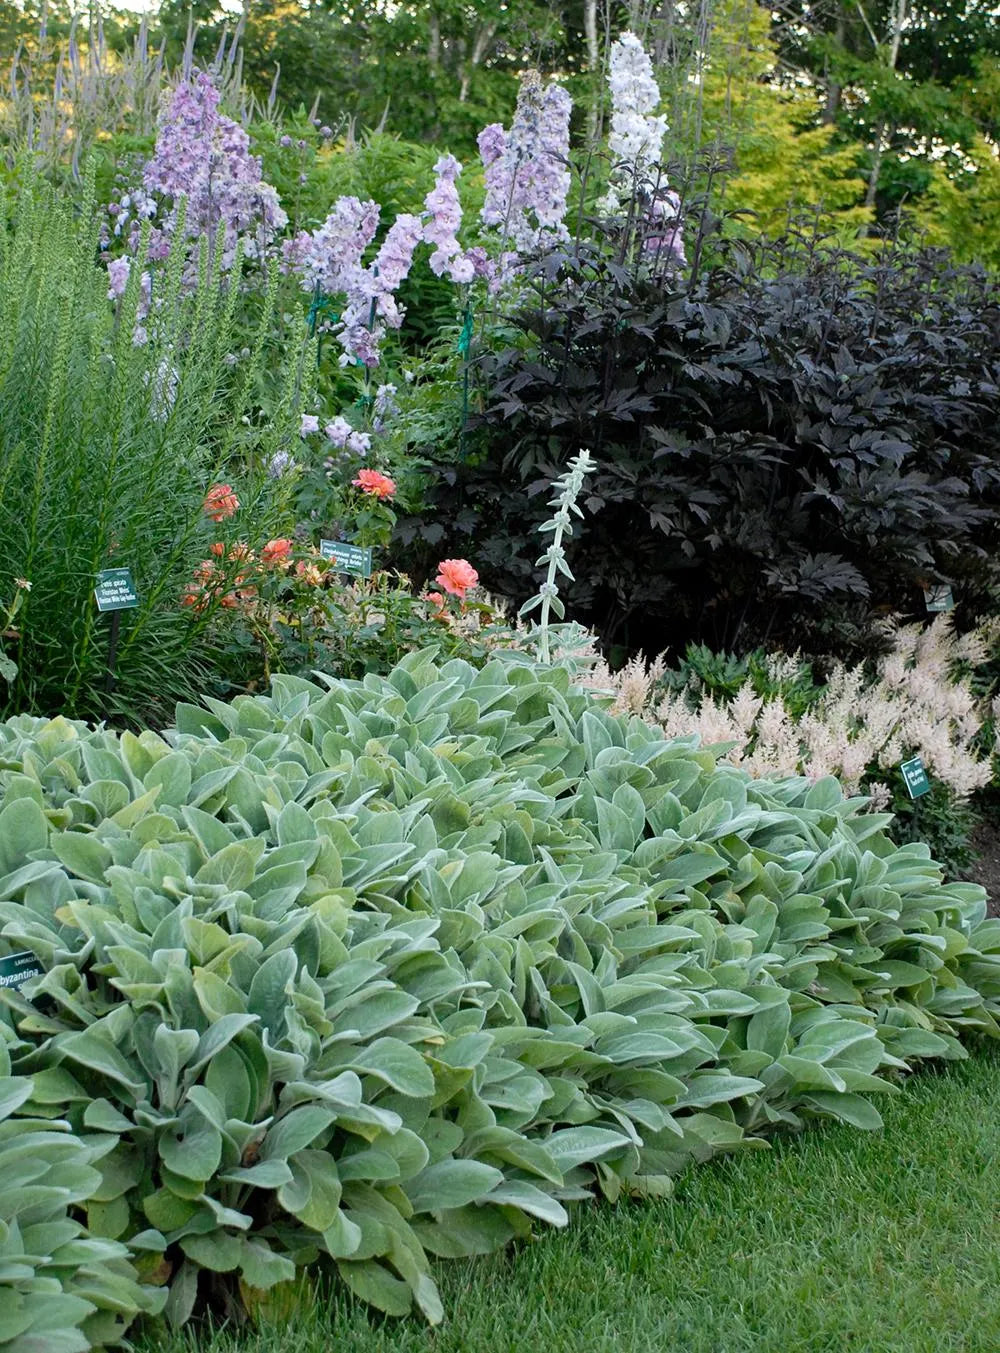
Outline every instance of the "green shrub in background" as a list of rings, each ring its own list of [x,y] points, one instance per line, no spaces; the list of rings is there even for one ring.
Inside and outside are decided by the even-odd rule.
[[[378,1309],[441,1317],[431,1257],[470,1257],[528,1233],[534,1219],[561,1225],[566,1204],[591,1194],[665,1194],[681,1167],[821,1115],[874,1127],[880,1118],[868,1100],[921,1057],[962,1057],[958,1034],[996,1034],[1000,997],[1000,921],[986,921],[982,889],[943,881],[925,846],[895,847],[862,799],[844,799],[835,781],[754,781],[688,741],[669,741],[642,721],[609,715],[559,668],[537,668],[515,655],[475,668],[414,653],[387,676],[358,682],[275,677],[271,696],[179,707],[174,731],[136,736],[21,716],[0,727],[0,920],[5,946],[36,952],[46,973],[5,993],[14,1071],[34,1081],[24,1114],[53,1113],[52,1082],[71,1128],[113,1142],[86,1208],[92,1236],[125,1243],[147,1281],[169,1286],[165,1313],[179,1323],[199,1305],[254,1304],[303,1269],[322,1263]]]
[[[0,682],[0,706],[93,716],[103,713],[108,617],[98,616],[92,594],[97,571],[114,565],[131,567],[140,598],[139,608],[125,613],[117,661],[118,683],[113,708],[119,717],[163,719],[174,701],[196,686],[208,656],[204,631],[211,614],[181,605],[185,587],[214,540],[229,540],[245,522],[261,541],[278,533],[278,505],[262,467],[292,436],[291,408],[297,358],[291,344],[270,417],[259,418],[258,387],[264,367],[281,367],[271,359],[273,291],[258,299],[249,348],[235,321],[240,292],[203,266],[197,287],[182,279],[185,261],[178,251],[161,272],[146,316],[138,266],[118,306],[108,301],[108,276],[97,255],[98,227],[91,199],[77,214],[29,176],[0,233],[0,593],[7,600],[19,577],[30,583],[3,649],[19,670],[11,686]],[[241,508],[236,520],[213,524],[201,509],[207,490],[220,479],[235,486]]]

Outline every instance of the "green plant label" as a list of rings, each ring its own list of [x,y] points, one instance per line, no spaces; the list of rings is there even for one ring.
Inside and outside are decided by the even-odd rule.
[[[140,604],[130,570],[126,568],[105,569],[98,573],[94,592],[99,612],[108,612],[134,608]]]
[[[918,756],[899,764],[906,788],[912,800],[929,792],[931,787],[922,759]]]
[[[372,572],[372,548],[328,540],[320,540],[320,554],[322,558],[333,561],[338,570],[359,575],[365,578],[370,577]]]
[[[45,971],[35,954],[30,951],[21,951],[0,959],[0,988],[13,988],[17,990],[30,978],[42,976]]]
[[[955,605],[952,589],[950,585],[941,585],[924,589],[925,604],[927,612],[940,612],[953,610]]]

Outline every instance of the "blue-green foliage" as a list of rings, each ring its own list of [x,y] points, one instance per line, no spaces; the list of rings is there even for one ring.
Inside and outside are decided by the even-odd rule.
[[[986,920],[982,889],[943,881],[925,846],[895,847],[862,800],[845,800],[834,781],[755,782],[689,742],[668,742],[643,722],[610,716],[561,669],[540,669],[511,656],[480,669],[414,653],[385,678],[317,683],[279,676],[270,696],[179,708],[174,731],[136,736],[20,716],[0,728],[0,921],[6,946],[36,952],[47,973],[5,993],[14,1074],[34,1078],[19,1114],[64,1115],[73,1131],[110,1144],[86,1210],[92,1237],[127,1244],[146,1283],[169,1284],[166,1315],[178,1323],[222,1288],[248,1299],[321,1262],[381,1310],[442,1318],[431,1258],[483,1254],[542,1223],[564,1224],[566,1204],[591,1194],[667,1194],[680,1168],[820,1115],[872,1128],[881,1120],[868,1099],[921,1057],[961,1057],[960,1032],[996,1033],[1000,996],[1000,921]]]

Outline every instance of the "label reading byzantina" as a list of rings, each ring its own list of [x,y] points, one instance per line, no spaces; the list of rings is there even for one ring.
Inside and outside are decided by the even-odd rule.
[[[0,958],[0,987],[18,989],[30,978],[43,975],[45,971],[35,954],[30,951],[23,951]]]
[[[904,782],[911,799],[915,799],[929,792],[931,787],[927,773],[921,758],[917,756],[900,764],[900,770],[903,776]]]
[[[320,539],[320,554],[322,558],[333,561],[338,571],[353,573],[365,578],[370,577],[372,572],[372,548],[347,543]]]
[[[100,571],[97,575],[94,593],[99,612],[108,612],[135,608],[140,604],[130,570],[126,568],[115,568]]]

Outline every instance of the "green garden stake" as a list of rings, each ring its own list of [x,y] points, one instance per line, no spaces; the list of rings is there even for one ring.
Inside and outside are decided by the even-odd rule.
[[[313,297],[307,317],[310,338],[315,337],[317,332],[318,321],[322,316],[331,323],[336,323],[339,317],[339,313],[332,308],[330,298],[325,295],[317,284],[314,290]],[[317,345],[317,365],[320,365],[323,337],[323,333],[321,329]]]
[[[457,347],[458,353],[467,360],[470,352],[473,329],[472,311],[471,306],[467,305],[464,312],[464,320],[462,329],[458,340]]]
[[[462,415],[460,431],[460,455],[464,456],[466,431],[468,420],[470,375],[469,360],[473,331],[472,307],[467,304],[465,308],[463,326],[458,340],[457,347],[458,352],[463,359],[463,394]]]
[[[97,575],[94,593],[99,613],[110,612],[111,618],[105,688],[105,718],[110,715],[110,702],[115,688],[116,678],[115,670],[120,629],[121,611],[135,608],[140,604],[130,570],[126,568],[115,568],[100,571]]]

